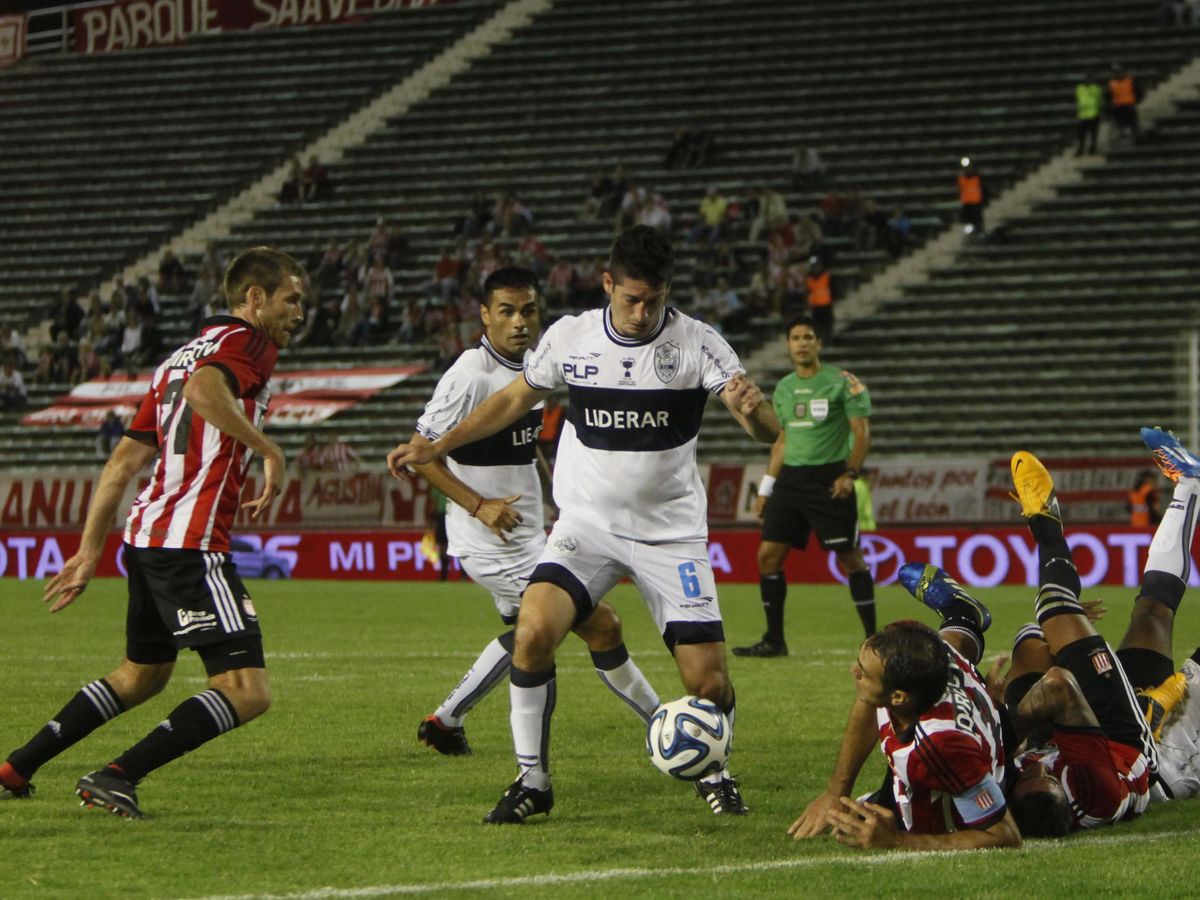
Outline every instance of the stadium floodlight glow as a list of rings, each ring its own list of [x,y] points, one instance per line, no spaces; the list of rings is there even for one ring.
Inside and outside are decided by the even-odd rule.
[[[969,157],[965,156],[960,159],[960,163],[961,167],[965,168],[971,166],[971,160]]]

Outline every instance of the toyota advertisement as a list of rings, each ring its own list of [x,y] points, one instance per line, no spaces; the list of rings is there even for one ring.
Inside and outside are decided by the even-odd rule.
[[[423,531],[372,531],[270,532],[237,532],[233,556],[244,577],[327,579],[417,580],[438,578],[437,569],[421,551]],[[878,584],[893,584],[900,566],[909,561],[927,561],[944,568],[966,584],[985,587],[1006,584],[1037,584],[1037,551],[1027,531],[1017,528],[930,528],[885,530],[861,536],[865,557]],[[1147,531],[1100,526],[1073,529],[1068,538],[1084,585],[1138,586],[1152,535]],[[54,576],[79,545],[78,532],[29,531],[0,533],[0,576],[40,580]],[[708,552],[718,583],[756,583],[758,533],[750,530],[712,532]],[[832,555],[813,545],[805,552],[790,553],[785,572],[792,583],[831,583],[845,580]],[[120,535],[111,534],[97,574],[112,576],[125,575]],[[1190,585],[1200,586],[1193,563]]]

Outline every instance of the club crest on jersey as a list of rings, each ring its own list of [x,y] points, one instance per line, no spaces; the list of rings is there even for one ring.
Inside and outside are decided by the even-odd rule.
[[[655,348],[654,355],[655,373],[664,384],[672,381],[678,373],[680,364],[680,350],[678,346],[669,341]]]
[[[1104,675],[1112,671],[1114,667],[1111,655],[1105,650],[1100,650],[1091,655],[1091,660],[1094,668],[1097,674]]]
[[[631,357],[627,357],[620,360],[623,371],[622,375],[618,383],[624,385],[634,385],[636,382],[632,375],[632,369],[635,364],[635,359]]]
[[[553,541],[553,550],[559,555],[571,555],[578,551],[578,542],[572,535],[564,535]]]
[[[809,405],[812,419],[816,421],[824,421],[829,416],[829,403],[828,399],[813,399]]]
[[[990,809],[995,806],[995,801],[990,792],[985,789],[976,794],[974,801],[978,808],[985,811]]]
[[[807,406],[806,402],[800,402],[795,404],[794,409],[794,417],[798,419],[805,418],[806,414]]]

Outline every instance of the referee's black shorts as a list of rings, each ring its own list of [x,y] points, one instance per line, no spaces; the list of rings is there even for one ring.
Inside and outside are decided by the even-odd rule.
[[[139,548],[124,544],[124,556],[129,592],[126,627],[126,657],[139,664],[161,664],[175,661],[179,648],[193,648],[202,658],[209,676],[239,668],[260,668],[264,666],[260,627],[253,603],[228,554],[185,549]]]
[[[840,552],[857,548],[859,543],[857,504],[853,491],[845,497],[835,498],[830,495],[834,482],[846,469],[845,461],[813,466],[783,466],[772,493],[766,502],[761,537],[763,541],[787,544],[800,549],[806,548],[810,533],[815,531],[822,548]]]

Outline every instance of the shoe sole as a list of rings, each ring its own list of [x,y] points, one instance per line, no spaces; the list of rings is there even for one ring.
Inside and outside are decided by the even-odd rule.
[[[81,799],[81,806],[91,809],[97,807],[101,807],[118,816],[129,819],[143,819],[144,815],[137,807],[103,790],[84,786],[76,788],[76,793]]]

